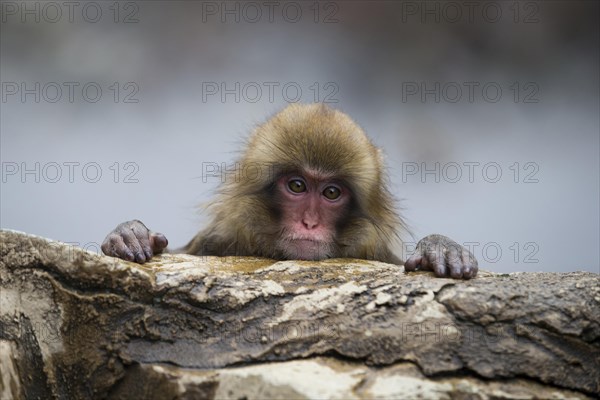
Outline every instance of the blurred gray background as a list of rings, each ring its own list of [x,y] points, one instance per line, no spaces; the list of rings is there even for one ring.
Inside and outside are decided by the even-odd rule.
[[[98,251],[104,236],[121,221],[137,218],[169,238],[171,248],[184,245],[208,220],[195,206],[209,200],[220,179],[203,174],[207,166],[232,166],[244,139],[253,127],[290,102],[325,102],[350,114],[386,153],[392,190],[412,228],[414,240],[436,231],[473,246],[482,268],[498,272],[585,270],[599,272],[599,5],[594,1],[505,2],[367,1],[329,2],[221,2],[177,1],[17,2],[1,1],[0,76],[2,83],[1,122],[1,227],[44,236]]]

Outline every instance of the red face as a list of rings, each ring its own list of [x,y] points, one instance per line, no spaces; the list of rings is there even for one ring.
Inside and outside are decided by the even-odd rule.
[[[343,185],[334,179],[321,177],[317,174],[304,173],[303,175],[288,175],[281,178],[277,181],[278,198],[281,199],[281,210],[282,236],[277,242],[277,247],[288,259],[317,260],[328,258],[332,256],[336,225],[345,213],[350,201],[350,191]]]

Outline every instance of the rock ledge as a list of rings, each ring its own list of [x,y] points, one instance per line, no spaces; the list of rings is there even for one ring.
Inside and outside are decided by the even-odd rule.
[[[496,274],[483,271],[472,281],[441,280],[425,272],[406,274],[401,267],[374,262],[341,259],[312,262],[163,255],[142,266],[99,255],[50,240],[13,231],[0,231],[0,398],[220,398],[473,398],[477,399],[590,398],[600,394],[600,275],[585,272]]]

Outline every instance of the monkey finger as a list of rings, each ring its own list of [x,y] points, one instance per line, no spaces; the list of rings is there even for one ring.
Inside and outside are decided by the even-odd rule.
[[[422,256],[419,254],[413,254],[404,264],[405,270],[408,271],[415,271],[419,266],[422,260]]]
[[[463,267],[463,278],[467,279],[474,278],[478,271],[478,263],[474,256],[468,250],[464,249],[462,253]]]
[[[123,238],[119,234],[113,233],[106,238],[101,247],[104,254],[111,256],[120,258],[129,261],[135,261],[135,256],[129,249],[124,242]]]
[[[449,271],[451,277],[457,279],[463,277],[464,270],[463,269],[463,261],[460,255],[458,249],[454,246],[450,246],[446,252],[445,257],[446,264]]]
[[[140,224],[132,224],[130,229],[134,234],[141,249],[144,255],[145,261],[150,260],[153,255],[152,247],[151,246],[150,235],[149,231],[143,224],[139,223]]]
[[[447,275],[447,268],[446,263],[443,257],[439,257],[434,260],[432,260],[431,264],[431,268],[436,276],[439,277],[446,277]]]
[[[447,269],[449,272],[450,277],[454,279],[459,279],[463,278],[463,270],[462,265],[454,263],[455,264],[449,264],[447,265]]]
[[[463,248],[461,253],[460,255],[464,264],[469,264],[477,266],[479,264],[478,263],[474,255],[469,251],[465,248]]]
[[[429,270],[435,271],[437,276],[445,276],[446,272],[447,272],[445,256],[447,254],[447,250],[440,244],[434,243],[429,243],[427,247],[424,250],[424,262],[422,262],[423,267]],[[444,275],[439,275],[437,271],[441,271]]]
[[[146,256],[138,239],[131,227],[129,230],[121,230],[120,234],[128,250],[132,252],[135,258],[134,262],[140,263],[144,263],[146,260]]]
[[[150,242],[153,253],[156,254],[161,253],[168,245],[168,240],[163,234],[155,232],[150,232]]]
[[[477,267],[473,267],[468,265],[463,267],[463,271],[462,278],[465,279],[470,279],[475,277],[477,273]]]
[[[425,270],[431,270],[431,264],[429,259],[427,255],[426,254],[422,256],[421,255],[420,269]]]

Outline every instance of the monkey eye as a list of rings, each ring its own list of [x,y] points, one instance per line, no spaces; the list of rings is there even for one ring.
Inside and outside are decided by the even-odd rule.
[[[340,189],[334,186],[329,186],[323,191],[323,195],[328,199],[331,200],[335,200],[340,197],[341,193]]]
[[[297,179],[293,179],[288,182],[288,188],[294,193],[301,193],[306,191],[306,185],[303,180]]]

